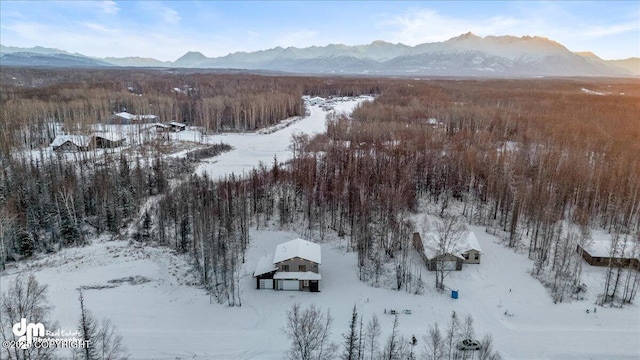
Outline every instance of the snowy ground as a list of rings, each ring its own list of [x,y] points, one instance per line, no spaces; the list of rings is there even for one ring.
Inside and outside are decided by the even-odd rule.
[[[479,339],[487,331],[493,334],[496,348],[508,359],[637,359],[640,354],[640,314],[637,304],[621,309],[598,308],[597,313],[585,313],[587,308],[592,310],[598,287],[592,286],[586,300],[554,305],[545,289],[529,275],[531,263],[524,255],[514,253],[497,242],[496,238],[485,233],[481,227],[472,227],[484,251],[481,265],[467,265],[463,271],[454,273],[444,282],[452,288],[459,290],[460,298],[456,300],[433,290],[434,274],[423,271],[427,289],[422,295],[371,287],[357,280],[356,254],[346,252],[338,240],[323,245],[321,293],[283,292],[256,289],[251,274],[260,256],[273,250],[278,243],[298,237],[297,233],[290,231],[252,231],[242,282],[242,307],[231,308],[210,302],[209,295],[194,285],[187,260],[167,249],[150,247],[130,247],[127,242],[103,242],[82,248],[67,249],[38,261],[25,262],[1,277],[4,285],[19,274],[33,272],[39,281],[49,285],[49,300],[55,307],[52,318],[58,320],[62,330],[75,330],[79,313],[76,288],[85,287],[86,306],[99,318],[109,317],[118,327],[133,358],[274,359],[282,359],[289,343],[281,331],[286,311],[296,302],[304,305],[314,303],[322,309],[329,309],[334,317],[333,340],[338,343],[346,330],[351,309],[355,303],[367,322],[375,312],[382,322],[384,340],[392,328],[393,316],[383,314],[385,309],[412,309],[412,315],[400,314],[400,330],[405,337],[415,335],[420,341],[430,325],[437,321],[442,328],[454,310],[460,317],[472,314]],[[585,281],[594,284],[604,277],[604,269],[585,266]],[[132,277],[139,281],[108,282]]]
[[[210,178],[215,179],[234,173],[238,175],[248,172],[261,163],[271,166],[275,155],[280,163],[292,159],[292,153],[290,146],[292,135],[298,133],[304,133],[311,134],[324,132],[326,128],[326,117],[328,112],[322,109],[320,105],[308,106],[310,114],[298,121],[273,133],[222,134],[204,137],[207,143],[217,143],[224,142],[234,147],[235,149],[214,158],[199,166],[196,172],[201,174],[206,173]],[[364,96],[335,103],[333,111],[339,113],[350,113],[357,104],[363,101],[369,101],[374,98],[368,96]],[[180,132],[180,138],[188,139],[196,137],[191,131]]]
[[[59,321],[61,330],[75,330],[79,313],[78,288],[85,287],[85,304],[98,318],[109,317],[119,329],[133,359],[153,358],[158,359],[282,359],[290,344],[282,332],[286,311],[296,302],[306,305],[313,303],[334,315],[333,341],[340,342],[355,303],[367,322],[376,313],[383,325],[383,342],[391,331],[393,317],[384,313],[384,309],[411,310],[412,314],[399,315],[401,333],[406,337],[417,336],[419,351],[424,347],[423,335],[436,320],[443,329],[453,310],[462,318],[473,315],[477,337],[481,339],[485,332],[492,332],[496,347],[506,359],[640,359],[640,307],[633,305],[620,309],[601,308],[594,314],[592,310],[606,270],[585,265],[583,278],[589,287],[586,300],[554,305],[545,287],[529,275],[532,264],[527,258],[504,247],[481,227],[470,227],[476,234],[484,252],[481,265],[466,265],[463,271],[454,273],[445,280],[446,286],[459,290],[460,298],[455,300],[434,290],[434,275],[424,270],[425,291],[422,295],[371,287],[357,279],[356,254],[344,251],[344,242],[336,240],[323,244],[321,293],[283,292],[255,289],[255,281],[251,275],[260,256],[273,251],[278,243],[300,237],[295,231],[252,231],[242,282],[242,307],[229,307],[210,302],[209,295],[196,286],[187,259],[164,248],[132,246],[126,241],[112,242],[96,241],[92,246],[68,249],[41,259],[23,262],[1,274],[0,284],[3,288],[17,276],[33,272],[41,283],[49,284],[49,302],[55,306],[51,318]],[[275,154],[281,162],[290,158],[289,141],[295,131],[311,133],[324,131],[326,111],[312,105],[309,116],[271,134],[230,134],[205,137],[208,143],[227,142],[236,148],[198,168],[214,178],[233,172],[237,174],[247,171],[260,162],[270,164]],[[349,111],[361,99],[336,104],[336,111]],[[187,142],[200,136],[192,131],[175,134]]]

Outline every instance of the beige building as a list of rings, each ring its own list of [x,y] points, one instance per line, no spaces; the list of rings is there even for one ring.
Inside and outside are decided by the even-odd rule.
[[[321,263],[321,248],[319,244],[314,243],[301,239],[295,239],[278,245],[274,254],[261,257],[258,262],[254,275],[256,282],[257,289],[294,290],[302,291],[319,292],[319,285],[321,278],[319,271],[319,266]]]

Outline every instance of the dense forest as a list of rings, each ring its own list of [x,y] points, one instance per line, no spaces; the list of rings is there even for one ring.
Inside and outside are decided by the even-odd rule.
[[[350,249],[357,252],[361,280],[376,285],[386,266],[395,272],[397,289],[419,292],[421,282],[408,262],[411,235],[418,225],[409,220],[423,202],[437,207],[439,215],[461,214],[468,222],[485,225],[515,250],[526,251],[534,263],[532,274],[548,286],[555,301],[566,301],[580,284],[580,263],[575,246],[590,240],[590,229],[603,229],[613,234],[619,249],[639,247],[640,221],[640,85],[637,80],[600,79],[446,80],[299,77],[116,70],[91,70],[67,73],[63,70],[3,69],[0,195],[0,216],[3,262],[86,242],[87,236],[106,233],[119,237],[132,227],[134,240],[165,245],[190,254],[203,284],[217,301],[241,306],[238,284],[250,227],[265,227],[274,221],[283,226],[303,223],[308,236],[322,240],[329,230],[347,239]],[[255,170],[246,178],[232,177],[216,182],[195,174],[188,160],[170,160],[157,153],[112,156],[99,163],[46,154],[24,157],[24,149],[41,149],[51,141],[51,122],[62,122],[67,129],[83,129],[119,111],[157,115],[164,121],[178,119],[209,132],[257,130],[291,116],[305,114],[301,95],[344,96],[374,93],[376,99],[357,108],[351,117],[335,113],[327,119],[327,133],[311,137],[302,134],[292,138],[293,160],[288,164],[274,163]],[[601,303],[625,303],[633,300],[640,280],[637,272],[611,267]]]
[[[346,80],[325,81],[317,78],[305,78],[262,76],[247,74],[208,74],[173,71],[87,70],[9,68],[2,71],[0,150],[5,156],[13,149],[23,147],[34,149],[48,145],[57,134],[51,123],[61,123],[68,132],[81,133],[87,131],[96,123],[108,123],[113,114],[125,111],[132,114],[155,114],[160,122],[176,121],[203,128],[205,133],[214,133],[226,131],[251,131],[269,126],[289,117],[304,115],[304,107],[301,97],[302,93],[356,95],[364,93],[376,93],[378,81],[369,79],[350,82]]]

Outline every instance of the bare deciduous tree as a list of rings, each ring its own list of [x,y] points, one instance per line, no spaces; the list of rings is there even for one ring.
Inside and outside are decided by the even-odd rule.
[[[434,231],[435,241],[432,245],[432,252],[436,254],[436,264],[435,268],[436,274],[436,288],[444,290],[444,280],[451,272],[456,270],[455,260],[451,257],[458,257],[457,250],[466,235],[467,230],[462,217],[444,213],[442,219],[434,222]]]
[[[396,314],[393,325],[392,332],[387,342],[383,351],[383,360],[399,360],[403,359],[407,355],[406,346],[407,344],[401,334],[399,334],[398,327],[399,326],[398,315]]]
[[[434,325],[430,326],[428,335],[424,337],[425,345],[425,358],[432,360],[439,360],[443,358],[444,348],[444,339],[439,329],[437,321]]]
[[[493,350],[493,339],[491,334],[487,333],[483,338],[481,342],[482,346],[478,355],[478,360],[501,360],[502,358],[499,353]]]
[[[81,310],[81,315],[79,323],[79,330],[83,340],[87,342],[88,346],[76,349],[73,357],[86,360],[120,360],[127,359],[128,355],[122,343],[122,338],[117,329],[110,320],[105,318],[99,323],[86,307],[85,308],[83,291],[80,291],[79,298]]]
[[[305,310],[302,310],[299,304],[294,304],[291,309],[287,312],[287,323],[284,329],[284,333],[288,336],[291,341],[291,347],[288,355],[291,360],[329,360],[334,358],[336,349],[336,345],[329,341],[333,319],[328,310],[326,315],[313,304]]]
[[[367,325],[366,333],[367,341],[367,345],[369,348],[369,359],[372,360],[374,359],[378,351],[378,345],[379,337],[381,333],[381,329],[379,321],[375,313],[372,318]]]
[[[49,315],[52,308],[47,301],[47,286],[39,284],[34,275],[29,275],[26,281],[20,276],[16,277],[15,281],[7,287],[7,292],[2,294],[0,298],[0,324],[3,341],[17,341],[18,337],[12,332],[13,324],[20,323],[23,318],[29,323],[43,324],[46,328],[53,329],[57,328],[57,323],[49,321]],[[48,359],[53,357],[55,348],[31,346],[25,350],[18,347],[10,348],[9,347],[0,349],[1,358],[20,360],[25,359]]]

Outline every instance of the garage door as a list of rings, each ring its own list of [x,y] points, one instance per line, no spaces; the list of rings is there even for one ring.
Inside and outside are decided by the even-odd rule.
[[[280,280],[279,290],[299,290],[299,281],[297,280]]]
[[[260,289],[273,289],[273,280],[271,279],[260,279]]]

